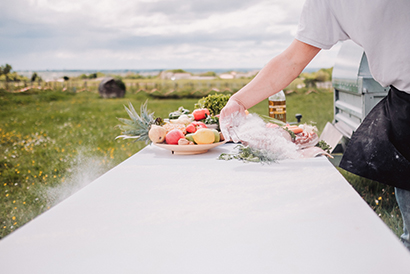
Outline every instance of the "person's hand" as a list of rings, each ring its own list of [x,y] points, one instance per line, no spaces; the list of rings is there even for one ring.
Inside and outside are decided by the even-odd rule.
[[[220,127],[222,134],[226,140],[231,140],[235,142],[239,142],[240,140],[236,133],[235,134],[235,129],[239,126],[241,122],[245,117],[245,108],[240,102],[236,100],[231,97],[226,105],[222,110],[220,114],[219,121]]]

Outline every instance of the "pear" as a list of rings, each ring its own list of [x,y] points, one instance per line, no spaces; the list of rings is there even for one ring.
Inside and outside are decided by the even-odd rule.
[[[210,144],[214,143],[215,139],[215,135],[212,129],[204,128],[200,128],[192,135],[195,142],[195,143],[200,144]]]
[[[148,133],[149,137],[150,140],[154,143],[161,143],[165,141],[166,133],[166,129],[160,126],[156,125],[151,125],[151,127]]]

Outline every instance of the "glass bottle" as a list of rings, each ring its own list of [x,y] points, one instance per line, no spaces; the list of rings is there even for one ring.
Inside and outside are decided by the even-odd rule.
[[[286,98],[284,93],[282,89],[281,91],[269,97],[269,116],[273,118],[281,121],[286,123]]]

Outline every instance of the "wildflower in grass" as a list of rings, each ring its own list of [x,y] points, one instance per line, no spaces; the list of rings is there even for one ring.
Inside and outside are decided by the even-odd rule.
[[[378,200],[382,200],[382,199],[381,195],[378,199]]]

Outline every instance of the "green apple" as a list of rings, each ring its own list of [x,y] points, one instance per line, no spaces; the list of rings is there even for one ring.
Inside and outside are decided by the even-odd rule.
[[[195,143],[194,138],[193,137],[194,133],[190,133],[185,135],[185,139],[187,139],[187,140]]]
[[[212,129],[213,133],[214,133],[215,137],[214,143],[216,143],[220,142],[220,135],[219,131],[215,130],[217,129]]]

